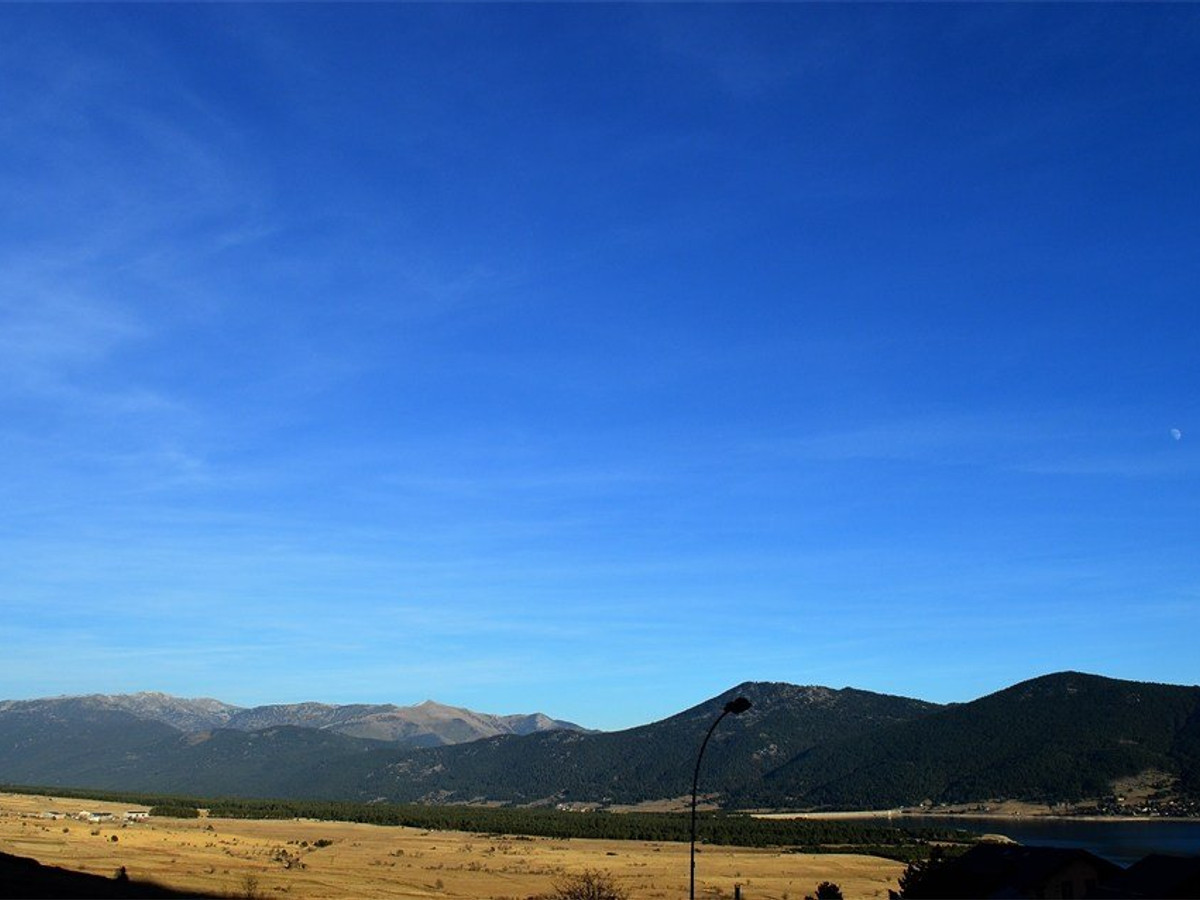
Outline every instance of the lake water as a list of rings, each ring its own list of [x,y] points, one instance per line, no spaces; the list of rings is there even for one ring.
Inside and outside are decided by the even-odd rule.
[[[1003,818],[979,816],[956,816],[950,817],[913,815],[871,818],[881,824],[889,824],[912,828],[934,827],[939,828],[953,827],[980,833],[1002,834],[1022,844],[1084,849],[1118,864],[1127,865],[1150,853],[1178,855],[1200,855],[1200,821],[1128,820],[1099,820],[1020,818]]]

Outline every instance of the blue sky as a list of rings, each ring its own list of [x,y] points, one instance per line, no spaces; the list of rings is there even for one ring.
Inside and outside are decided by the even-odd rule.
[[[0,687],[3,697],[152,689],[248,704],[305,700],[452,703],[492,712],[540,711],[607,729],[658,719],[749,679],[865,688],[941,701],[967,700],[1030,676],[1070,668],[1135,679],[1196,683],[1195,636],[1200,630],[1200,8],[1183,5],[98,5],[4,6],[0,21]]]

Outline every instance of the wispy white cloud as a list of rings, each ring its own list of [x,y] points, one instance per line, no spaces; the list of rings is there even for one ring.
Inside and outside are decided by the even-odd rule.
[[[67,375],[83,366],[102,362],[121,345],[146,336],[148,330],[129,309],[81,290],[59,272],[20,272],[7,260],[0,276],[0,368],[6,393],[18,390],[61,390]]]
[[[883,417],[869,424],[842,429],[827,429],[794,436],[779,436],[743,443],[739,452],[773,459],[829,463],[893,462],[983,468],[1036,475],[1139,477],[1176,477],[1195,472],[1200,460],[1195,451],[1170,438],[1168,431],[1159,439],[1125,410],[1114,410],[1104,417],[1095,409],[1085,416],[1073,410],[1044,409],[1036,411],[980,413],[957,413],[898,419]]]
[[[1148,440],[1142,452],[1105,456],[1093,456],[1083,453],[1078,456],[1027,462],[1014,468],[1033,475],[1133,479],[1164,479],[1193,477],[1200,472],[1200,454],[1193,450],[1170,447],[1165,449],[1151,447]]]
[[[988,414],[949,412],[945,414],[895,419],[883,415],[876,421],[837,430],[830,429],[793,437],[781,437],[749,444],[748,450],[817,461],[889,460],[954,463],[963,464],[982,461],[995,461],[1015,452],[1028,452],[1050,442],[1059,442],[1081,436],[1084,428],[1083,423],[1071,424],[1068,419],[1048,414],[1034,416],[999,413]]]

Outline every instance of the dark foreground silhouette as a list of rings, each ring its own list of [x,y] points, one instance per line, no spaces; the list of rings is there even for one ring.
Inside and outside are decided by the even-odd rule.
[[[1061,898],[1103,900],[1197,900],[1200,896],[1200,856],[1180,857],[1151,853],[1126,869],[1082,849],[980,843],[955,858],[934,857],[911,864],[900,880],[900,890],[889,893],[896,900],[971,900],[975,898]]]
[[[212,894],[186,893],[170,889],[154,883],[133,881],[120,872],[109,878],[40,864],[36,860],[0,853],[0,898],[61,898],[65,900],[124,898],[207,898],[218,900],[220,895]]]

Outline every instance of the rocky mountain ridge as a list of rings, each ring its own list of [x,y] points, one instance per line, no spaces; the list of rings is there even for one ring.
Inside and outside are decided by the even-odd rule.
[[[342,733],[335,727],[396,728],[388,716],[414,708],[309,704],[262,708],[242,723],[267,726],[248,731],[227,727],[187,733],[162,721],[137,716],[120,704],[161,715],[184,714],[160,696],[129,699],[70,698],[0,703],[0,783],[106,789],[174,794],[390,802],[605,806],[686,796],[699,742],[728,701],[744,695],[753,705],[714,731],[704,762],[704,792],[728,807],[760,809],[881,808],[929,803],[975,803],[1007,798],[1053,803],[1105,798],[1121,780],[1150,771],[1160,773],[1178,797],[1200,798],[1200,686],[1160,685],[1065,671],[1035,678],[972,701],[947,706],[866,691],[750,681],[666,719],[622,731],[597,733],[558,729],[527,734],[503,733],[475,740],[424,747]],[[428,725],[447,715],[462,728],[470,718],[428,702],[415,707]],[[188,714],[241,715],[206,700]],[[303,717],[307,726],[284,721]]]
[[[41,710],[49,714],[82,708],[120,711],[145,721],[162,723],[186,733],[228,729],[246,732],[281,726],[311,728],[369,740],[391,742],[412,747],[430,747],[454,744],[503,735],[523,735],[561,729],[582,731],[581,726],[538,713],[499,715],[477,712],[428,700],[413,706],[386,704],[354,704],[342,705],[313,702],[242,707],[211,698],[183,698],[159,692],[148,691],[129,694],[64,696],[21,701],[0,701],[0,712]]]

